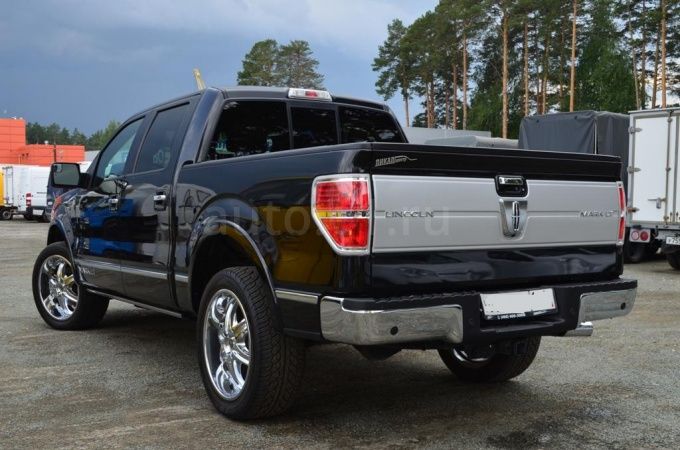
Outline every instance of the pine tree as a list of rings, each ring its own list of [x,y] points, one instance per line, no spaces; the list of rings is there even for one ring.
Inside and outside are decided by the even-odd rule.
[[[276,78],[283,86],[317,89],[323,89],[324,77],[317,70],[319,63],[314,57],[308,42],[301,40],[293,40],[289,44],[281,46],[278,52],[276,60],[275,69]]]
[[[276,86],[282,84],[276,73],[275,67],[279,52],[279,47],[277,42],[271,39],[256,42],[245,56],[242,62],[242,70],[237,73],[237,84],[242,85],[265,86]]]
[[[378,50],[378,56],[374,59],[372,67],[373,71],[378,72],[378,79],[375,84],[377,93],[387,100],[393,97],[398,90],[401,95],[404,103],[405,117],[405,125],[409,126],[409,100],[411,96],[410,92],[413,81],[413,75],[411,69],[411,60],[410,55],[405,48],[402,41],[406,33],[406,28],[401,20],[395,19],[388,26],[388,36]]]
[[[622,40],[622,31],[618,30],[613,19],[614,15],[613,0],[598,0],[590,5],[589,15],[592,19],[584,34],[585,40],[576,72],[577,83],[576,102],[577,109],[591,109],[625,113],[635,108],[635,94],[634,81],[631,63],[621,44]]]

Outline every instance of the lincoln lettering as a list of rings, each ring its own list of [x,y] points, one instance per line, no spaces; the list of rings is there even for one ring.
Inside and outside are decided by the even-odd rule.
[[[428,211],[424,212],[422,211],[385,211],[385,218],[424,218],[434,218],[434,212]]]

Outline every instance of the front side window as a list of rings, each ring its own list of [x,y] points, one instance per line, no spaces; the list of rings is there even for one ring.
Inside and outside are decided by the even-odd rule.
[[[167,168],[172,158],[172,147],[178,132],[188,111],[189,103],[162,111],[157,114],[141,147],[134,171],[136,173],[157,170],[162,170]]]
[[[94,184],[99,185],[103,181],[109,178],[119,177],[124,174],[125,168],[133,142],[142,123],[142,118],[128,124],[118,133],[102,152],[95,174]]]
[[[212,160],[286,150],[290,148],[290,142],[286,104],[279,101],[232,101],[227,103],[222,114],[215,133],[211,141],[207,159]]]
[[[340,107],[339,109],[341,129],[341,137],[342,143],[363,142],[394,142],[401,143],[405,142],[392,116],[386,112],[362,108]]]
[[[291,108],[294,148],[302,148],[337,144],[337,131],[335,110],[331,109],[303,108],[295,107]]]

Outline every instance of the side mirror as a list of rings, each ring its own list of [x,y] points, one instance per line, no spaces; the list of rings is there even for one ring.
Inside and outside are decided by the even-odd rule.
[[[50,183],[53,187],[71,189],[80,187],[81,178],[80,167],[78,163],[56,163],[51,166],[50,177]]]

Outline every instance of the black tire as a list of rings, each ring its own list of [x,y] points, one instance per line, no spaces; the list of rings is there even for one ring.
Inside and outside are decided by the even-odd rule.
[[[34,216],[31,214],[24,213],[23,216],[25,220],[30,221],[34,220]]]
[[[653,240],[646,245],[645,250],[646,255],[646,259],[651,259],[655,258],[658,251],[661,246],[658,240],[653,239]]]
[[[627,263],[637,264],[643,261],[647,258],[648,254],[648,249],[647,251],[648,244],[642,243],[632,242],[626,241],[624,248],[624,261]]]
[[[43,223],[49,222],[50,218],[45,209],[42,214],[39,216],[37,216],[37,218],[38,222]]]
[[[61,330],[73,330],[90,328],[95,326],[101,321],[108,307],[109,299],[89,292],[81,288],[72,280],[74,288],[70,291],[76,294],[77,303],[73,311],[67,315],[62,312],[61,317],[54,315],[55,309],[50,309],[53,313],[48,312],[48,306],[43,302],[43,298],[49,291],[49,275],[40,276],[45,263],[49,258],[65,260],[70,264],[71,276],[73,267],[67,247],[64,242],[56,242],[49,245],[38,255],[33,269],[32,282],[34,301],[40,315],[47,324],[53,328]]]
[[[675,252],[671,253],[666,253],[666,258],[669,264],[672,268],[676,270],[680,270],[680,252]]]
[[[527,338],[528,340],[525,353],[518,355],[494,354],[483,361],[466,361],[459,352],[457,357],[454,349],[439,350],[439,354],[444,363],[458,379],[468,382],[503,382],[518,376],[526,370],[533,362],[540,346],[541,336]]]
[[[275,328],[275,312],[270,290],[254,267],[235,267],[222,270],[212,277],[203,294],[198,315],[197,328],[198,354],[201,376],[209,398],[218,411],[230,418],[242,420],[273,416],[282,413],[294,403],[303,375],[306,349],[303,341],[286,336]],[[218,339],[211,339],[209,332],[212,328],[208,308],[212,308],[221,292],[227,291],[234,293],[247,321],[249,362],[243,384],[235,398],[229,400],[220,394],[214,383],[209,365],[219,366],[229,364],[223,360],[221,354],[217,363],[214,351],[207,347],[214,345],[222,352],[222,341],[212,344]],[[221,331],[229,321],[227,318],[220,326]]]
[[[2,208],[4,209],[0,210],[0,220],[11,220],[13,215],[12,210],[9,208]]]

